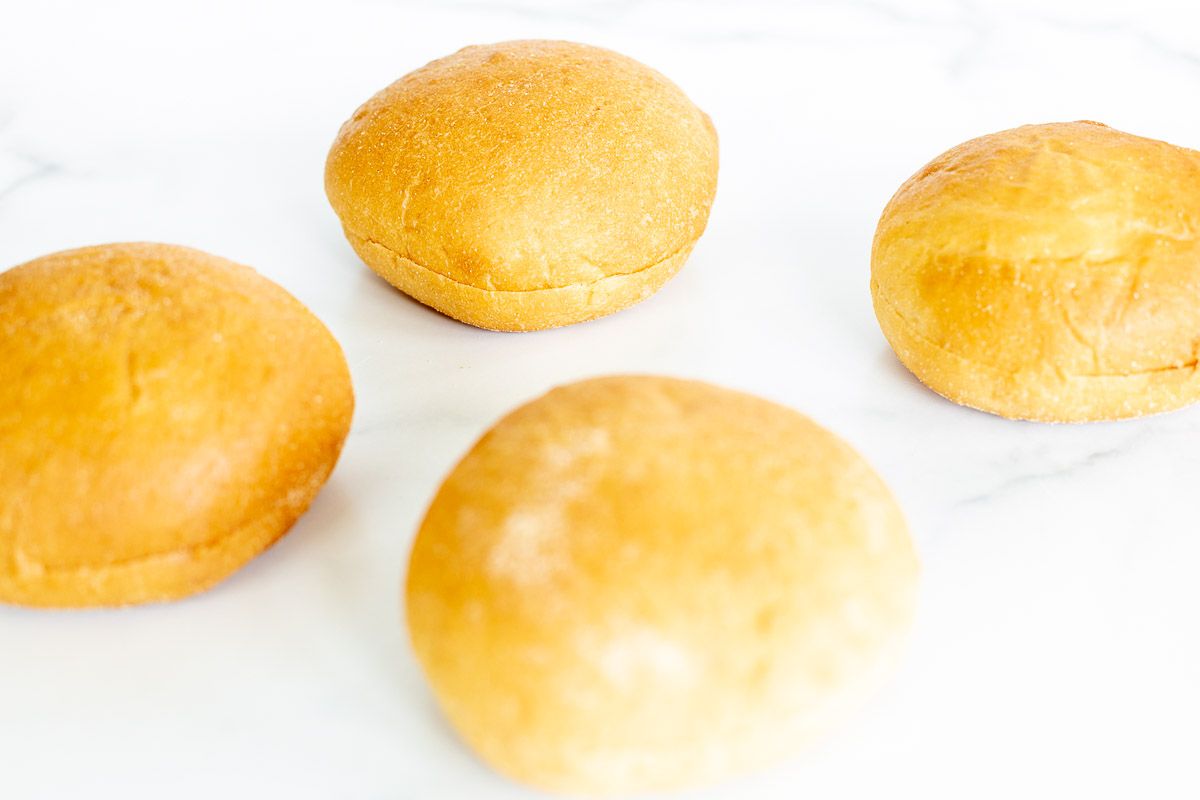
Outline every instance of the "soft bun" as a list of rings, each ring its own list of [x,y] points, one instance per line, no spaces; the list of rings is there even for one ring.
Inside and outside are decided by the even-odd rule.
[[[0,602],[49,607],[115,606],[179,598],[205,589],[229,575],[280,537],[309,505],[333,467],[349,427],[353,402],[348,370],[339,346],[320,322],[284,290],[246,267],[184,247],[152,244],[114,244],[52,254],[0,274]]]
[[[917,566],[904,521],[888,490],[864,461],[841,440],[794,411],[751,396],[697,382],[651,377],[613,377],[566,385],[520,408],[497,423],[458,464],[439,490],[418,533],[409,567],[406,604],[413,646],[444,712],[465,740],[496,770],[543,789],[588,794],[668,789],[704,783],[775,760],[823,730],[874,687],[894,658],[913,611]]]
[[[373,270],[415,299],[461,321],[484,328],[511,331],[544,329],[588,320],[620,310],[652,294],[679,270],[705,227],[717,184],[717,137],[709,119],[671,81],[634,60],[601,48],[558,41],[518,41],[464,49],[407,75],[367,101],[341,129],[328,156],[325,182],[327,194],[354,249]]]
[[[941,155],[902,185],[883,213],[875,239],[872,260],[872,295],[882,330],[902,361],[923,383],[956,402],[1011,418],[1068,422],[1127,418],[1175,409],[1199,399],[1200,310],[1200,152],[1123,133],[1092,121],[1026,126],[972,140]]]

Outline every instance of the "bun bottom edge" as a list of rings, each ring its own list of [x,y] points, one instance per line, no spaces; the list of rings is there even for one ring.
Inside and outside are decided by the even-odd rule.
[[[691,242],[666,259],[634,272],[609,276],[595,281],[552,288],[522,291],[487,290],[459,282],[423,266],[372,240],[346,230],[346,238],[364,263],[393,286],[424,305],[456,320],[480,328],[500,332],[523,332],[549,329],[593,320],[620,311],[651,296],[676,274],[689,256],[696,242]]]
[[[50,569],[25,568],[15,576],[0,574],[0,604],[41,609],[117,608],[178,600],[204,592],[229,578],[284,537],[315,500],[335,466],[332,462],[329,467],[313,475],[304,491],[288,492],[272,507],[251,520],[210,541],[194,547],[153,554],[116,564]]]
[[[1124,375],[1094,376],[1064,374],[1048,365],[1042,370],[1012,373],[962,357],[915,331],[911,323],[875,291],[873,301],[876,316],[886,339],[903,365],[926,387],[956,404],[1012,420],[1055,423],[1085,423],[1133,419],[1174,411],[1200,401],[1200,369],[1190,366]]]

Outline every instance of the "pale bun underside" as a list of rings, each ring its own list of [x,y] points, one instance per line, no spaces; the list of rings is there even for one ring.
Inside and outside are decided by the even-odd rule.
[[[1175,409],[1199,399],[1200,309],[1200,153],[1087,122],[1027,126],[972,140],[941,155],[903,185],[883,213],[873,247],[871,288],[880,325],[899,357],[922,382],[955,402],[1008,417],[1044,421],[1076,422],[1134,417]]]
[[[871,691],[891,667],[912,615],[917,565],[902,516],[883,483],[847,444],[794,411],[748,395],[695,382],[653,377],[617,377],[586,381],[557,389],[500,420],[468,453],[442,485],[420,529],[408,568],[407,607],[412,643],[444,712],[466,741],[494,768],[520,781],[549,790],[586,794],[634,792],[701,785],[777,760],[836,723]]]
[[[333,467],[349,427],[354,400],[341,348],[321,323],[286,291],[246,267],[184,247],[153,244],[113,244],[51,254],[0,275],[0,602],[49,607],[115,606],[179,598],[202,590],[223,579],[279,538],[306,509]]]
[[[705,227],[717,184],[717,137],[708,118],[669,80],[638,62],[608,50],[566,42],[520,41],[464,49],[407,75],[367,101],[341,129],[326,162],[326,192],[349,238],[368,265],[415,299],[466,323],[499,330],[532,330],[583,321],[614,312],[651,294],[679,268]]]

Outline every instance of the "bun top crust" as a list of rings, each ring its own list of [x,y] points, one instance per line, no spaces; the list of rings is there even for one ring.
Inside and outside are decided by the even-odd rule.
[[[408,618],[415,650],[447,715],[469,743],[499,771],[545,789],[583,793],[651,790],[698,784],[772,760],[827,726],[874,685],[909,626],[918,568],[904,522],[887,488],[847,444],[796,412],[752,396],[693,381],[629,376],[595,379],[561,387],[511,413],[485,434],[445,480],[427,514],[414,545],[407,582]]]
[[[560,287],[650,268],[691,244],[703,233],[717,184],[717,138],[710,120],[668,79],[630,58],[596,47],[557,41],[519,41],[467,48],[413,72],[374,96],[342,127],[328,157],[326,191],[346,230],[460,283],[487,290],[524,291]]]
[[[885,304],[910,335],[959,359],[964,368],[979,366],[1024,386],[1073,383],[1074,388],[1047,391],[1014,414],[1029,418],[1075,419],[1133,415],[1159,409],[1139,409],[1134,399],[1117,397],[1111,380],[1090,397],[1080,380],[1142,377],[1195,368],[1200,342],[1200,159],[1199,152],[1121,132],[1092,121],[1024,126],[969,141],[941,155],[902,185],[883,212],[873,247],[872,282],[877,304]]]
[[[188,248],[154,244],[114,244],[52,254],[0,274],[0,601],[10,586],[73,574],[85,583],[108,567],[202,548],[236,532],[328,472],[346,434],[353,404],[348,372],[339,346],[320,322],[286,291],[248,268]]]

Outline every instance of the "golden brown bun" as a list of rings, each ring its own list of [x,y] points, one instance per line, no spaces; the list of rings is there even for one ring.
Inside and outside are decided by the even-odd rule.
[[[696,382],[654,377],[611,377],[564,386],[512,412],[489,431],[447,477],[428,512],[414,545],[407,582],[408,619],[413,646],[446,715],[468,743],[498,771],[547,790],[592,794],[668,789],[700,784],[776,760],[831,724],[871,689],[890,665],[912,615],[918,567],[902,516],[884,484],[844,442],[794,411],[748,395]]]
[[[717,185],[718,141],[710,120],[669,80],[638,62],[608,50],[568,42],[518,41],[464,49],[407,75],[367,101],[341,129],[328,157],[325,183],[328,197],[356,251],[371,268],[415,299],[461,321],[484,328],[511,331],[544,329],[588,320],[619,310],[652,294],[677,271],[704,230]]]
[[[348,431],[354,401],[342,350],[323,325],[286,291],[246,267],[184,247],[151,244],[112,244],[52,254],[0,274],[0,602],[49,607],[114,606],[179,598],[206,589],[232,573],[279,538],[306,509],[332,469]]]
[[[1127,418],[1175,409],[1200,399],[1197,359],[1200,342],[1200,152],[1123,133],[1092,121],[1026,126],[972,140],[938,157],[903,185],[882,214],[872,252],[872,295],[882,330],[904,364],[926,385],[955,402],[1011,418],[1071,422]]]

